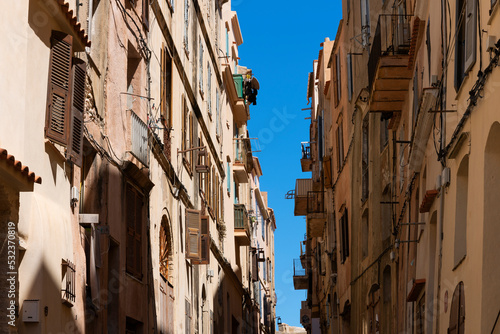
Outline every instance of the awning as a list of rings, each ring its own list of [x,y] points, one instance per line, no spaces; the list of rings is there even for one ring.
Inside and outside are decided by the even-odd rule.
[[[413,302],[417,301],[418,298],[425,285],[426,280],[424,279],[418,279],[413,282],[413,285],[407,297],[407,302]]]

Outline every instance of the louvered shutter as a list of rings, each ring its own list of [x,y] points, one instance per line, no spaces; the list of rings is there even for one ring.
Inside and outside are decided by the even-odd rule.
[[[459,285],[460,296],[459,309],[458,330],[458,334],[464,334],[465,332],[465,302],[464,285],[462,281]]]
[[[149,31],[149,0],[143,0],[142,3],[142,20],[144,27],[146,31]]]
[[[344,246],[345,244],[345,250],[344,252],[346,259],[349,255],[349,239],[348,220],[348,209],[346,208],[344,212],[344,217],[345,235],[345,241]]]
[[[186,209],[186,259],[200,260],[201,256],[201,232],[200,234],[201,226],[201,219],[200,211],[188,209]]]
[[[352,56],[353,55],[349,54],[347,56],[347,74],[348,96],[348,100],[351,101],[353,93],[352,71]]]
[[[325,157],[323,162],[324,178],[325,187],[330,188],[332,185],[332,181],[331,162],[331,158],[332,157],[328,156],[326,157]]]
[[[466,0],[465,35],[465,67],[464,69],[465,73],[469,71],[474,64],[476,60],[476,49],[477,27],[477,5],[476,0]]]
[[[337,55],[336,54],[336,59],[337,65],[336,63],[337,73],[336,71],[337,76],[336,81],[337,79],[337,91],[338,99],[337,97],[338,102],[340,102],[342,90],[341,87],[342,87],[341,78],[341,73],[340,52],[340,48],[339,51]]]
[[[252,252],[252,269],[251,274],[252,280],[253,282],[257,282],[259,280],[258,275],[258,265],[257,254],[257,250],[256,250]]]
[[[49,68],[47,103],[46,113],[45,136],[50,139],[63,145],[68,143],[70,104],[71,100],[70,96],[71,88],[71,67],[72,45],[72,36],[61,32],[53,31],[51,38],[51,48]]]
[[[210,262],[210,245],[209,222],[209,217],[207,216],[202,216],[201,219],[201,234],[200,238],[201,246],[200,261],[197,261],[196,264],[209,264]]]
[[[133,189],[130,185],[127,185],[126,192],[126,225],[127,229],[126,246],[126,269],[129,274],[134,274],[135,262],[134,240],[135,238],[135,222],[136,224],[135,215],[135,193]]]
[[[334,55],[333,68],[333,87],[334,103],[335,107],[339,104],[338,87],[339,83],[337,79],[338,79],[338,74],[337,76],[338,69],[337,54]]]
[[[160,266],[160,273],[163,277],[164,279],[168,279],[168,256],[169,258],[168,249],[168,244],[167,233],[166,229],[167,229],[166,223],[162,222],[162,223],[160,227],[160,241],[159,239],[160,247],[160,254],[159,258]]]
[[[74,58],[73,61],[73,69],[72,102],[71,117],[70,140],[67,149],[67,157],[78,166],[82,166],[83,135],[83,118],[85,98],[86,63],[81,60]]]

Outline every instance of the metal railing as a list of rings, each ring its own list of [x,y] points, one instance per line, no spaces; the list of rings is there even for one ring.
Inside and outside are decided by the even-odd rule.
[[[306,276],[306,271],[302,264],[301,259],[295,259],[293,260],[294,276]]]
[[[308,142],[302,142],[301,145],[302,159],[311,159],[311,150],[310,143]]]
[[[325,211],[324,198],[324,192],[322,191],[310,191],[308,192],[307,203],[307,213],[324,213]]]
[[[234,204],[234,228],[237,229],[243,229],[249,232],[249,226],[248,213],[246,209],[244,204]]]
[[[378,20],[377,27],[373,38],[368,65],[369,83],[371,88],[376,74],[377,67],[380,57],[391,55],[407,55],[409,52],[411,40],[411,36],[410,23],[413,15],[401,14],[380,14]]]
[[[249,155],[251,155],[251,150],[250,139],[248,138],[233,138],[234,144],[234,161],[238,163],[241,163],[247,166],[249,162]]]

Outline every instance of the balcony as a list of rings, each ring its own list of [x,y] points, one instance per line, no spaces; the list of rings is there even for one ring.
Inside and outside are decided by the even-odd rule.
[[[319,237],[323,236],[324,227],[326,222],[325,197],[325,193],[322,191],[309,191],[307,201],[307,210],[306,229],[308,237]]]
[[[413,15],[400,15],[382,14],[379,18],[369,57],[368,68],[369,84],[371,88],[371,94],[370,111],[390,114],[401,111],[408,90],[409,82],[412,76],[412,71],[409,67],[410,56],[409,52],[411,43],[410,24]]]
[[[246,211],[245,205],[241,204],[234,204],[234,232],[236,244],[237,243],[242,246],[250,246],[250,228],[247,210]]]
[[[294,196],[295,200],[294,216],[303,216],[307,215],[308,211],[307,212],[308,206],[308,193],[312,191],[313,185],[312,179],[297,179],[296,181],[295,194]]]
[[[301,145],[302,156],[301,161],[302,172],[308,172],[312,171],[312,164],[311,147],[309,142],[302,142]]]
[[[250,114],[243,95],[243,77],[240,75],[233,75],[230,66],[226,66],[223,72],[223,77],[224,83],[226,87],[231,109],[233,113],[233,119],[236,124],[239,127],[246,123],[250,118]]]
[[[294,272],[293,276],[294,288],[296,290],[307,290],[309,285],[309,279],[306,273],[306,269],[304,268],[302,264],[301,259],[295,259],[293,260],[294,268]]]
[[[253,162],[251,150],[250,139],[246,138],[233,138],[234,148],[234,158],[233,169],[234,175],[238,183],[248,183],[248,175],[251,171]]]

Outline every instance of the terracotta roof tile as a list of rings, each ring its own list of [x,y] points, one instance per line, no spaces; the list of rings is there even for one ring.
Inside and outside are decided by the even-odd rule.
[[[42,179],[41,177],[36,175],[34,172],[30,172],[29,167],[25,165],[23,165],[21,161],[14,159],[16,158],[12,155],[8,154],[8,152],[6,149],[0,148],[0,160],[6,160],[8,164],[11,164],[16,170],[27,178],[29,182],[32,182],[40,184],[42,183]]]
[[[62,12],[66,17],[69,23],[77,34],[81,41],[84,46],[89,47],[91,46],[91,41],[90,41],[88,36],[85,32],[85,31],[81,26],[81,24],[73,14],[73,10],[69,9],[69,4],[63,0],[57,0],[57,2]]]

